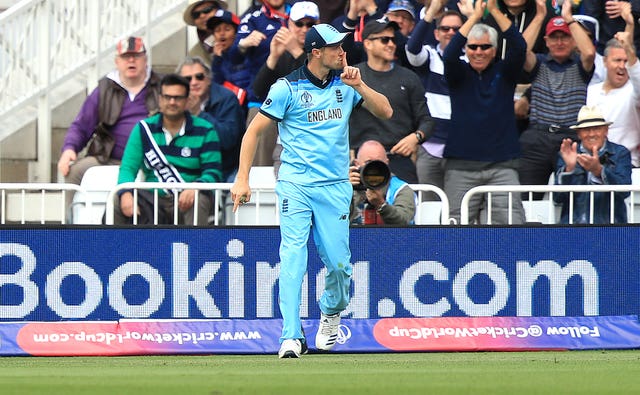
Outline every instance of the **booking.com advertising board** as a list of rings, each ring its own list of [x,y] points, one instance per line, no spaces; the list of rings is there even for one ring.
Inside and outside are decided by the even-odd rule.
[[[628,226],[594,227],[461,227],[353,228],[351,234],[353,272],[352,300],[344,316],[350,319],[368,319],[432,317],[622,316],[640,314],[640,227]],[[99,321],[129,319],[280,319],[277,300],[279,230],[275,226],[212,229],[16,228],[3,229],[0,233],[0,321]],[[324,270],[311,240],[308,274],[303,285],[301,318],[316,319],[320,313],[316,302],[323,287]]]

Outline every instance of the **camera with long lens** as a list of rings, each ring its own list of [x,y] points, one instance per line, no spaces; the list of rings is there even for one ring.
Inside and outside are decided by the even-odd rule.
[[[360,184],[354,186],[354,190],[359,190],[374,189],[374,190],[383,188],[388,185],[391,176],[391,172],[388,166],[385,162],[378,160],[370,161],[360,168]]]

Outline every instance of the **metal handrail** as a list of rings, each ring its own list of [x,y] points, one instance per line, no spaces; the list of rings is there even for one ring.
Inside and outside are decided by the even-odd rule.
[[[508,193],[508,200],[509,214],[508,223],[512,224],[513,194],[516,193],[520,194],[525,193],[529,193],[529,199],[532,200],[532,194],[537,192],[550,194],[549,200],[553,201],[553,193],[557,193],[566,192],[570,194],[569,205],[569,224],[573,224],[573,193],[590,193],[591,202],[590,209],[590,222],[593,223],[594,214],[593,195],[595,193],[609,192],[613,202],[615,192],[632,192],[629,198],[629,202],[632,208],[636,202],[635,193],[640,191],[640,185],[491,185],[489,186],[478,186],[471,189],[465,193],[461,202],[460,225],[469,225],[469,203],[473,196],[479,194],[486,194],[488,198],[487,223],[491,225],[491,194],[496,193]],[[610,220],[613,224],[614,214],[614,205],[610,204]],[[635,222],[633,209],[630,214],[630,222]],[[526,200],[522,203],[525,205]]]
[[[184,183],[148,182],[130,182],[119,184],[111,190],[107,197],[105,221],[107,225],[114,225],[114,210],[115,197],[118,192],[124,190],[134,190],[134,207],[133,224],[137,225],[137,201],[138,197],[136,191],[140,189],[149,190],[153,190],[154,200],[154,206],[158,207],[158,198],[160,190],[168,190],[176,196],[179,191],[185,189],[201,190],[214,192],[214,202],[222,202],[225,195],[230,190],[233,185],[232,183],[196,183],[198,182]],[[251,187],[253,196],[252,201],[256,208],[256,224],[260,224],[260,194],[264,192],[275,192],[275,186],[271,184],[253,184]],[[214,225],[221,225],[220,221],[222,216],[220,212],[220,204],[214,204],[213,221]],[[174,199],[173,216],[173,220],[174,224],[178,224],[178,212],[177,199]],[[153,224],[158,225],[158,212],[154,208],[154,215]],[[198,204],[198,194],[196,194],[194,205],[196,208]],[[195,210],[194,220],[194,224],[197,223],[197,210]],[[235,214],[235,223],[237,223],[239,213],[237,210]]]
[[[424,201],[424,194],[430,192],[437,194],[441,206],[440,221],[440,225],[450,225],[452,220],[449,216],[450,208],[450,204],[446,194],[442,189],[434,185],[428,184],[408,184],[417,194],[417,200],[419,203]],[[422,215],[423,206],[418,203],[416,207],[415,222],[416,225],[423,225],[420,222]]]
[[[62,192],[61,207],[60,206],[61,218],[61,223],[66,224],[66,214],[65,197],[66,193],[72,191],[78,193],[83,193],[82,187],[72,184],[44,183],[0,183],[0,224],[4,225],[7,221],[7,191],[18,191],[21,196],[20,224],[25,224],[27,215],[26,198],[27,193],[40,193],[40,223],[44,225],[46,216],[46,204],[47,192],[54,193]],[[89,197],[86,201],[86,205],[90,208],[92,203]]]

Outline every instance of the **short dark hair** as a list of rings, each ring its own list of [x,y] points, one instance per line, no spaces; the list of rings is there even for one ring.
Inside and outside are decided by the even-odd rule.
[[[448,16],[455,16],[459,18],[462,24],[464,24],[466,20],[466,19],[460,12],[453,10],[446,10],[440,17],[436,19],[436,27],[440,27],[442,20],[443,19]]]
[[[190,91],[190,85],[188,81],[183,77],[174,73],[165,75],[160,82],[161,93],[163,86],[170,86],[179,85],[183,86],[186,90],[186,96],[188,96]]]

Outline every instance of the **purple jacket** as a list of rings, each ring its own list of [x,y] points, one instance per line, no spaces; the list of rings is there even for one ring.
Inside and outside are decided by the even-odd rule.
[[[150,111],[147,109],[146,100],[147,95],[150,91],[158,88],[154,82],[159,78],[152,73],[145,86],[135,97],[132,102],[126,93],[119,117],[110,130],[115,140],[115,146],[111,155],[112,158],[120,160],[122,156],[131,131],[136,123],[150,115]],[[96,88],[86,99],[75,119],[70,126],[65,137],[62,150],[73,149],[76,153],[81,151],[87,144],[91,137],[95,128],[99,121],[99,88]]]

